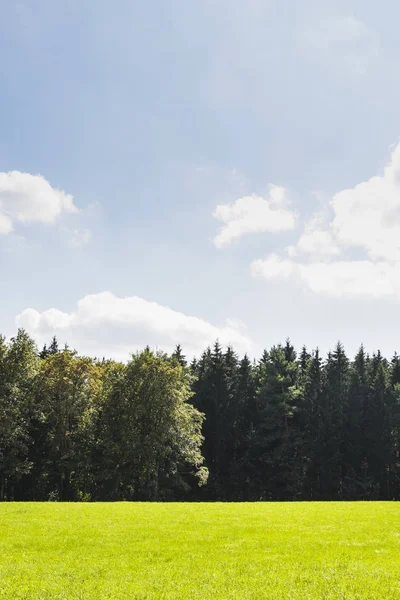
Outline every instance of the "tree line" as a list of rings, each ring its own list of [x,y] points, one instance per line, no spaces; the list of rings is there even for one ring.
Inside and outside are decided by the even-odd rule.
[[[309,352],[304,347],[298,356],[290,341],[265,350],[258,361],[239,356],[231,346],[224,350],[218,342],[188,363],[179,345],[171,355],[146,349],[133,355],[127,363],[83,357],[67,347],[60,349],[56,338],[39,352],[27,333],[21,329],[10,341],[0,336],[0,500],[58,500],[62,501],[131,500],[251,501],[266,500],[335,500],[400,499],[400,359],[396,354],[389,361],[378,352],[368,356],[362,346],[353,360],[349,360],[340,342],[324,360],[317,350]]]

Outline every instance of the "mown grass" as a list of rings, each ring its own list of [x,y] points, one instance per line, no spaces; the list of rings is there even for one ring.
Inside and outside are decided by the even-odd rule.
[[[0,504],[0,597],[14,600],[83,599],[137,600],[154,599],[284,599],[400,599],[400,503],[266,503],[244,504],[158,504],[134,503],[82,504]]]

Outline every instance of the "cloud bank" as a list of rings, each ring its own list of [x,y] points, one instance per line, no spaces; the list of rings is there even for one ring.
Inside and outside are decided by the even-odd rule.
[[[171,352],[176,344],[181,344],[188,356],[199,355],[206,347],[217,339],[224,345],[232,344],[239,351],[245,352],[251,348],[251,341],[232,320],[221,326],[216,326],[202,319],[190,316],[136,296],[121,298],[109,292],[102,293],[88,295],[78,301],[76,310],[68,313],[54,308],[41,312],[29,307],[16,317],[16,326],[25,328],[39,343],[46,343],[54,333],[62,343],[66,341],[81,352],[91,355],[112,357],[125,360],[133,352],[147,345]]]
[[[316,214],[304,227],[303,231],[295,244],[287,248],[287,257],[273,254],[263,259],[257,259],[251,263],[252,276],[270,279],[297,279],[306,284],[312,291],[333,296],[364,296],[377,297],[392,296],[400,298],[400,144],[394,148],[389,162],[381,175],[377,175],[348,189],[341,190],[332,197],[327,207],[331,215],[325,224],[320,214]],[[362,255],[360,259],[354,259],[355,252]]]

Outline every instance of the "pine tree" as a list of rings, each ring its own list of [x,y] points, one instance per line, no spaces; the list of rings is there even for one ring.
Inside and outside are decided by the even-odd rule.
[[[298,362],[299,366],[299,381],[300,385],[304,384],[307,379],[310,363],[311,356],[306,347],[303,346]]]
[[[344,409],[344,429],[343,433],[344,455],[344,464],[343,497],[347,499],[363,499],[368,497],[368,490],[371,484],[371,481],[365,468],[365,460],[363,448],[361,418],[364,405],[370,393],[368,382],[368,374],[369,366],[366,353],[362,344],[351,366],[350,373],[350,382],[348,396],[348,401]]]
[[[221,433],[223,428],[223,419],[228,399],[228,394],[226,372],[226,367],[221,346],[217,340],[214,345],[211,355],[210,367],[207,380],[208,388],[206,392],[206,401],[208,405],[208,409],[204,411],[206,415],[206,431],[208,428],[208,465],[210,473],[210,483],[214,485],[216,497],[218,498],[220,482],[222,475],[222,454],[223,446],[221,437]]]
[[[254,498],[257,478],[257,462],[256,433],[258,425],[258,412],[256,400],[256,387],[255,368],[246,354],[238,365],[236,392],[234,402],[235,411],[232,430],[234,447],[232,457],[230,475],[230,486],[229,495],[231,499],[242,500],[250,500]]]
[[[323,498],[330,499],[342,499],[344,492],[343,488],[345,475],[344,454],[344,424],[347,407],[349,380],[349,363],[342,345],[339,341],[334,351],[329,354],[325,369],[324,402],[322,419],[324,432],[323,467],[321,474],[321,493]]]
[[[56,337],[57,336],[53,336],[52,341],[48,349],[48,354],[51,355],[57,354],[59,351],[58,341]]]
[[[386,471],[390,461],[388,444],[390,436],[387,430],[387,404],[389,376],[386,366],[386,362],[379,352],[372,357],[369,373],[370,390],[363,403],[362,418],[363,452],[365,459],[365,475],[370,478],[371,484],[367,495],[373,499],[385,498],[387,491],[387,480]]]
[[[257,401],[260,421],[257,430],[257,445],[261,467],[260,487],[259,492],[261,498],[281,500],[292,498],[296,492],[296,460],[299,444],[298,431],[294,417],[296,412],[299,399],[299,391],[296,385],[297,377],[297,365],[295,353],[287,342],[286,348],[278,346],[271,349],[267,356],[264,352],[263,361],[259,363],[258,374]]]
[[[322,457],[324,449],[324,424],[323,419],[324,405],[322,388],[323,368],[318,348],[310,357],[302,353],[300,360],[300,378],[303,389],[303,394],[299,412],[299,425],[302,436],[301,455],[301,464],[300,471],[302,475],[302,499],[309,500],[315,500],[321,497],[321,476],[323,469]]]
[[[39,356],[40,359],[46,359],[49,355],[50,354],[46,344],[44,344],[43,348],[40,353]]]
[[[187,363],[185,355],[183,355],[182,348],[180,344],[178,344],[175,348],[175,349],[171,356],[172,359],[178,362],[181,366],[186,367]]]
[[[394,388],[394,386],[400,383],[400,357],[395,353],[391,361],[390,370],[390,382],[392,387]]]

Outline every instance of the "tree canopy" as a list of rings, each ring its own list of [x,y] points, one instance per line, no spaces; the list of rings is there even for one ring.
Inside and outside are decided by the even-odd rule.
[[[8,341],[0,335],[0,500],[274,500],[400,499],[400,360],[396,353],[389,361],[378,351],[370,357],[362,346],[352,361],[339,342],[324,360],[318,350],[309,351],[304,347],[298,356],[289,340],[265,350],[259,360],[239,356],[232,347],[224,348],[217,342],[189,364],[180,345],[171,355],[146,349],[133,355],[127,363],[83,357],[68,347],[60,348],[56,337],[40,351],[24,330]]]

